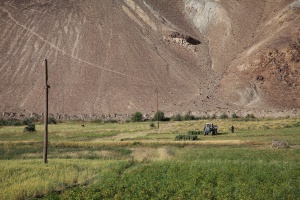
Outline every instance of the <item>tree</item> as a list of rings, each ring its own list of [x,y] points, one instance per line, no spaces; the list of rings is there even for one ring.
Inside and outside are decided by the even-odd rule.
[[[227,114],[226,113],[222,113],[220,117],[218,118],[223,119],[228,119],[229,118]]]
[[[154,115],[153,120],[156,121],[156,120],[160,121],[164,121],[165,117],[164,114],[165,113],[161,111],[157,111]]]
[[[133,122],[141,122],[143,120],[143,116],[141,112],[136,112],[132,115],[131,120]]]

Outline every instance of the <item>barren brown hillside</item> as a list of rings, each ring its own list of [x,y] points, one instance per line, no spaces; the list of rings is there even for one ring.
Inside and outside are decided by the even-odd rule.
[[[49,111],[56,116],[73,115],[101,116],[106,115],[125,117],[137,111],[150,115],[156,110],[156,88],[158,89],[159,109],[169,115],[191,111],[194,115],[207,115],[236,112],[241,115],[251,112],[258,116],[299,115],[300,101],[300,83],[299,79],[300,63],[300,0],[288,0],[271,1],[233,0],[224,1],[215,0],[136,0],[103,0],[99,1],[65,0],[50,1],[42,0],[1,0],[0,5],[0,110],[4,116],[37,113],[43,113],[43,60],[47,57],[49,66],[49,83],[50,87]]]

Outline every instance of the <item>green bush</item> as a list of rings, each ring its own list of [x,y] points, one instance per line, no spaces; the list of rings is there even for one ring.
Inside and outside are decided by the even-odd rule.
[[[177,114],[171,118],[173,121],[182,121],[182,116],[179,114]]]
[[[152,121],[150,124],[151,129],[152,128],[156,127],[155,126],[155,125]]]
[[[244,118],[246,121],[255,119],[255,116],[252,114],[247,114]]]
[[[183,120],[188,121],[197,119],[195,117],[195,116],[188,113],[189,114],[184,115]]]
[[[192,131],[188,131],[188,135],[198,135],[202,134],[202,131],[198,130],[190,130]]]
[[[29,125],[33,123],[33,119],[31,118],[26,118],[22,120],[22,125]]]
[[[6,121],[2,119],[0,119],[0,126],[5,126],[6,125]]]
[[[175,140],[196,140],[199,138],[195,135],[177,135],[175,138]]]
[[[50,117],[49,119],[48,117],[48,124],[57,124],[57,122],[55,118],[54,117]]]
[[[153,121],[159,120],[160,121],[164,121],[165,119],[164,112],[160,111],[158,111],[154,114]]]
[[[232,119],[237,119],[238,117],[236,113],[233,113],[231,116]]]
[[[12,119],[11,121],[10,119],[10,126],[21,126],[22,125],[21,121],[16,119]]]
[[[4,120],[6,119],[0,119],[0,126],[21,126],[22,124],[22,122],[20,120],[16,119],[10,119]]]
[[[90,122],[94,123],[102,123],[102,120],[100,119],[95,119]]]
[[[136,112],[132,115],[131,120],[133,122],[141,122],[143,120],[143,116],[141,112]]]
[[[298,123],[293,124],[293,127],[300,127],[300,122],[296,122]]]
[[[35,124],[31,124],[27,125],[24,129],[24,132],[35,132],[36,131]]]

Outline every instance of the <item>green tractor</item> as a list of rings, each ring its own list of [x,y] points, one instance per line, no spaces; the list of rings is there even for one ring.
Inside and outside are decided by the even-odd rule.
[[[207,134],[216,135],[218,132],[218,126],[217,126],[212,123],[206,123],[204,127],[204,135],[209,135]]]

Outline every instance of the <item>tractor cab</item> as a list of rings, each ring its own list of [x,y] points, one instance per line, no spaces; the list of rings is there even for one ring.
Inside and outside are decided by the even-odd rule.
[[[204,127],[204,135],[212,134],[213,135],[217,134],[218,126],[217,126],[212,123],[206,123]]]

